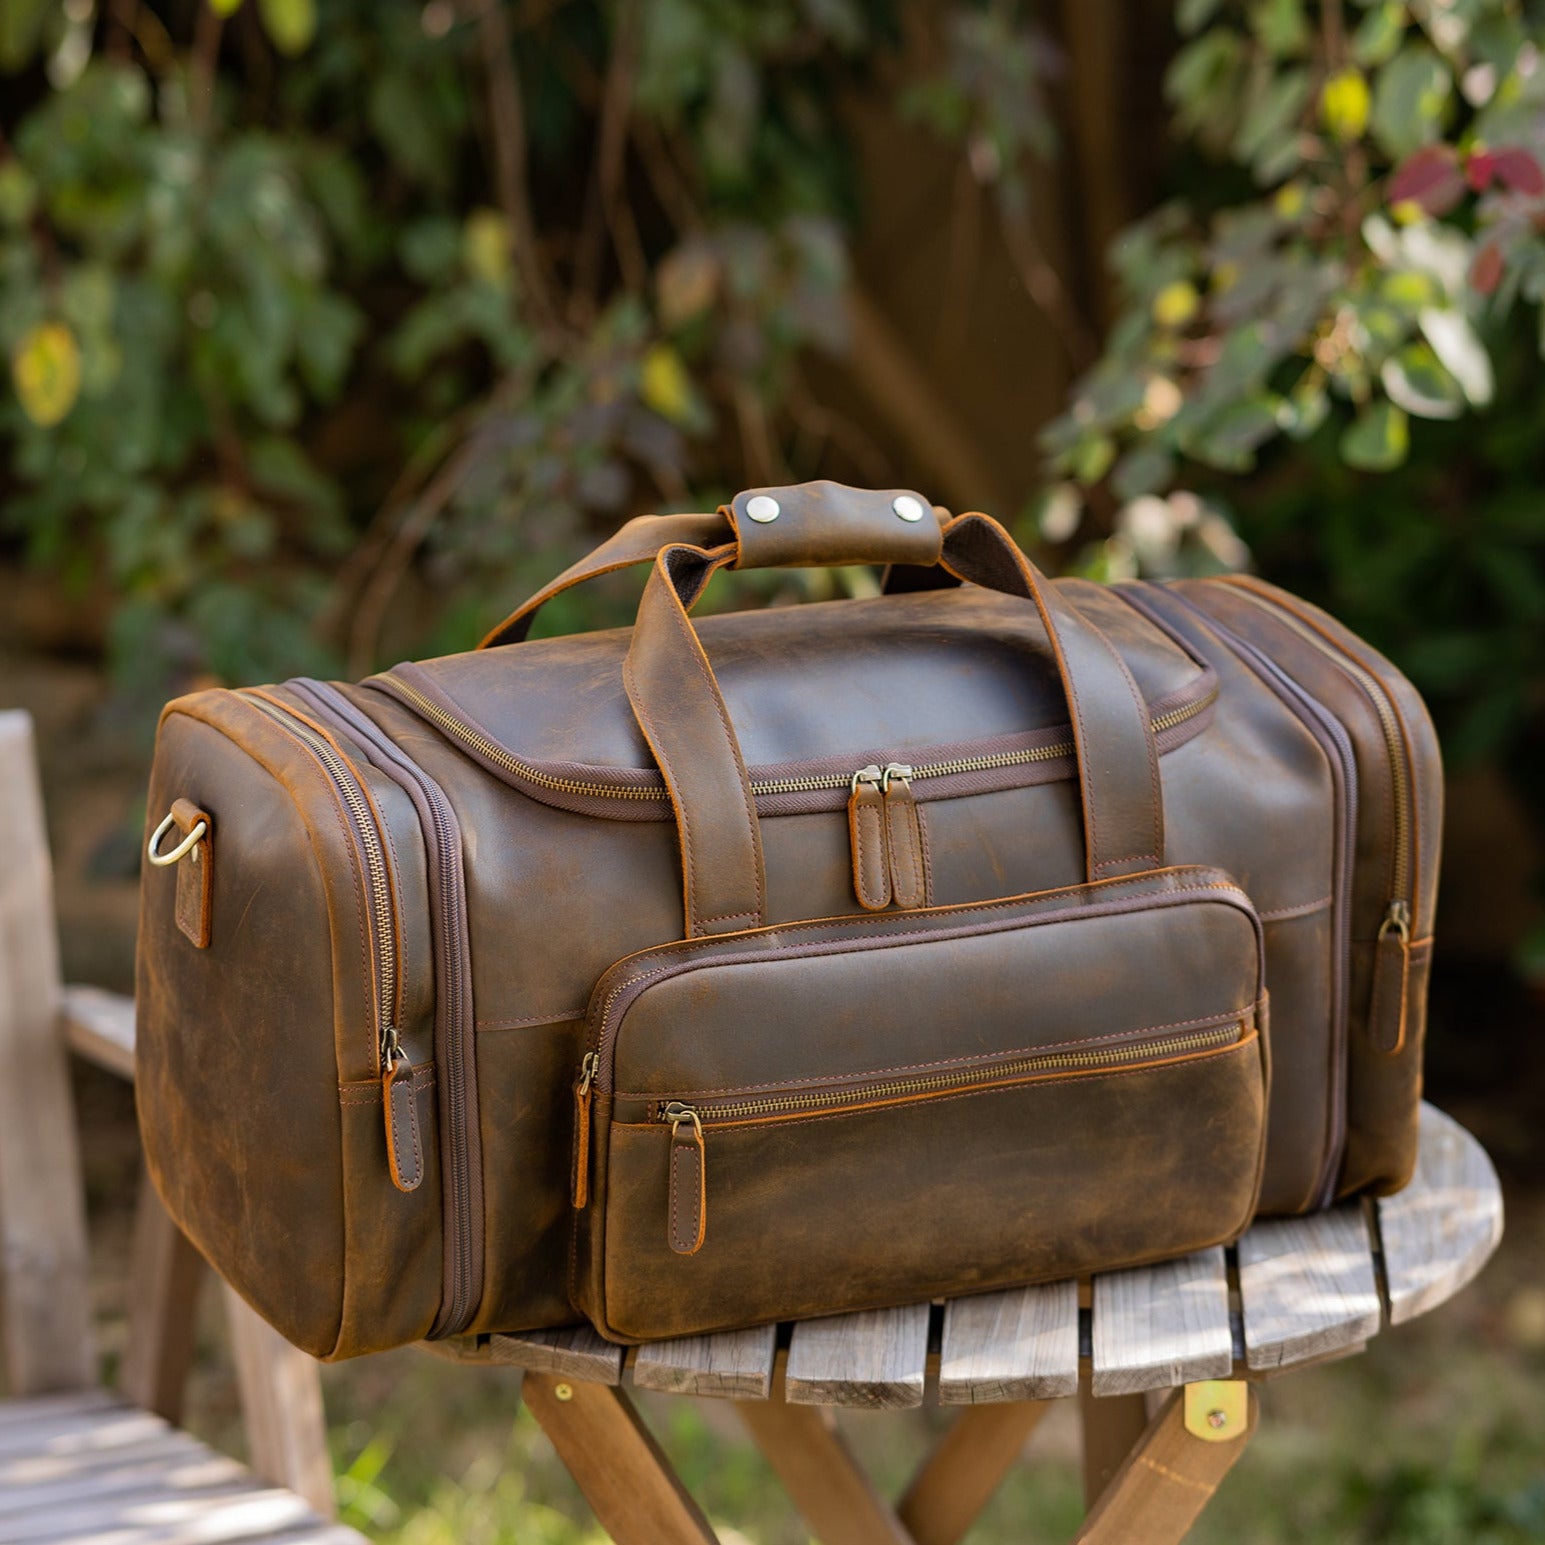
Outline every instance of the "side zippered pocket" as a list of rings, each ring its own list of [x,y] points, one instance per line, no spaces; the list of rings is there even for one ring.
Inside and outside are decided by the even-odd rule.
[[[418,814],[429,862],[430,920],[434,935],[436,1060],[439,1065],[444,1155],[447,1289],[431,1339],[458,1333],[474,1316],[483,1270],[481,1155],[477,1119],[477,1086],[464,875],[459,822],[438,784],[398,747],[385,732],[330,683],[302,678],[285,684],[338,733],[354,740],[374,766],[407,792]]]
[[[413,1088],[413,1069],[400,1040],[400,958],[394,881],[376,813],[360,776],[330,736],[258,688],[238,694],[280,726],[312,755],[336,788],[361,858],[370,955],[374,966],[374,999],[386,1149],[393,1183],[403,1192],[412,1192],[423,1182],[423,1148]]]

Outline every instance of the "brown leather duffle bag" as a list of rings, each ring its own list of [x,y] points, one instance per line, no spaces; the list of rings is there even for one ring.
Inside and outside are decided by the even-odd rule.
[[[1412,1171],[1441,813],[1439,752],[1420,698],[1386,661],[1314,607],[1249,577],[1108,586],[1042,577],[992,519],[935,510],[914,494],[815,484],[745,492],[716,514],[638,518],[516,612],[476,652],[392,669],[354,686],[308,681],[187,695],[164,710],[152,776],[139,960],[138,1100],[151,1171],[172,1214],[217,1268],[288,1338],[321,1357],[346,1357],[423,1338],[591,1321],[615,1340],[641,1340],[985,1290],[1152,1260],[1232,1240],[1257,1213],[1302,1214],[1353,1192],[1397,1190]],[[688,620],[716,569],[883,564],[886,594]],[[537,606],[584,578],[647,561],[651,568],[634,628],[525,642]]]

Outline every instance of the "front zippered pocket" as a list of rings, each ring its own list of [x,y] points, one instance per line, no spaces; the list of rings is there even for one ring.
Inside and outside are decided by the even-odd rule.
[[[421,1184],[424,1171],[422,1138],[419,1127],[412,1065],[401,1043],[400,1012],[401,972],[394,882],[376,813],[359,774],[332,739],[297,712],[258,689],[246,689],[239,696],[266,715],[309,752],[336,789],[359,853],[373,974],[375,1024],[386,1148],[392,1180],[399,1190],[411,1193]]]
[[[1007,900],[789,924],[649,950],[611,967],[593,990],[585,1051],[575,1086],[575,1300],[609,1334],[639,1340],[968,1291],[1125,1264],[1215,1243],[1243,1227],[1259,1189],[1266,1087],[1260,926],[1246,896],[1216,870],[1175,869]],[[1149,1206],[1146,1185],[1175,1187],[1175,1211]]]
[[[817,1088],[792,1089],[753,1099],[694,1096],[687,1100],[648,1101],[645,1118],[670,1126],[672,1155],[667,1213],[669,1219],[696,1218],[695,1226],[682,1238],[691,1238],[691,1249],[683,1249],[672,1226],[667,1234],[673,1250],[695,1254],[706,1238],[707,1135],[718,1127],[796,1120],[928,1098],[943,1099],[1008,1087],[1037,1078],[1066,1077],[1207,1053],[1237,1043],[1250,1032],[1247,1021],[1231,1017],[1220,1024],[1177,1036],[1132,1038],[1117,1045],[1091,1046],[1015,1057],[923,1075]],[[677,1149],[685,1143],[695,1151],[691,1165],[677,1164]],[[614,1102],[614,1119],[628,1119],[621,1100]]]

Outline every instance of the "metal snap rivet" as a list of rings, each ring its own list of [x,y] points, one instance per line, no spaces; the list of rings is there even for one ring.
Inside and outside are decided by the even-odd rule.
[[[561,1402],[571,1401],[573,1397],[573,1391],[571,1385],[567,1383],[557,1383],[554,1388],[554,1394],[556,1399]]]
[[[922,520],[925,512],[924,507],[918,499],[910,495],[904,494],[898,496],[893,500],[892,507],[895,514],[903,520],[914,523]]]
[[[1207,1413],[1206,1420],[1209,1427],[1215,1430],[1219,1430],[1226,1426],[1228,1420],[1227,1413],[1220,1409],[1214,1409]]]
[[[745,512],[750,519],[758,523],[768,523],[777,519],[782,511],[777,500],[767,495],[756,495],[747,501]]]

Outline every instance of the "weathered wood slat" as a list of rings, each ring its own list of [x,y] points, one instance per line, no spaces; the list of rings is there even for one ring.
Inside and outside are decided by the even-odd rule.
[[[0,1512],[7,1507],[18,1492],[93,1471],[147,1463],[169,1463],[206,1457],[210,1451],[186,1433],[175,1429],[165,1428],[131,1443],[65,1453],[52,1452],[45,1446],[34,1452],[13,1453],[0,1463]]]
[[[639,1349],[632,1368],[633,1381],[639,1387],[670,1393],[744,1399],[766,1399],[771,1389],[776,1347],[776,1326],[767,1326],[744,1331],[683,1338],[649,1344]]]
[[[605,1341],[588,1324],[512,1335],[493,1335],[488,1342],[488,1360],[493,1363],[616,1387],[620,1382],[625,1349]]]
[[[93,986],[68,985],[63,988],[59,1021],[69,1048],[85,1059],[131,1082],[134,1078],[136,1018],[134,999]]]
[[[1349,1203],[1310,1217],[1257,1222],[1240,1240],[1238,1247],[1240,1289],[1247,1362],[1251,1370],[1267,1370],[1292,1364],[1368,1339],[1380,1329],[1381,1309],[1373,1262],[1372,1240],[1361,1204]]]
[[[251,1484],[251,1478],[237,1461],[196,1447],[194,1453],[158,1450],[147,1446],[126,1450],[112,1464],[83,1465],[50,1480],[0,1486],[0,1540],[9,1536],[9,1520],[18,1515],[34,1515],[88,1498],[95,1500],[138,1492],[177,1494],[223,1486]]]
[[[945,1305],[938,1382],[940,1404],[955,1405],[1050,1399],[1075,1394],[1078,1382],[1078,1316],[1077,1283],[1069,1281],[953,1300]]]
[[[97,1413],[122,1411],[125,1403],[105,1389],[93,1388],[82,1391],[30,1397],[26,1399],[0,1399],[0,1433],[11,1427],[30,1427],[59,1415],[89,1416]]]
[[[95,1449],[106,1449],[142,1441],[164,1430],[164,1425],[158,1417],[128,1407],[116,1405],[79,1414],[63,1411],[40,1417],[30,1428],[24,1425],[10,1425],[0,1435],[0,1465],[16,1454],[47,1452],[63,1455]]]
[[[1103,1274],[1093,1280],[1091,1384],[1093,1395],[1104,1397],[1172,1387],[1196,1380],[1226,1377],[1233,1370],[1226,1264],[1221,1246],[1161,1264]]]
[[[1376,1202],[1391,1324],[1399,1324],[1426,1312],[1455,1294],[1477,1274],[1500,1242],[1503,1225],[1502,1196],[1494,1168],[1481,1145],[1451,1117],[1424,1103],[1420,1115],[1420,1147],[1416,1172],[1405,1190]]]
[[[5,1188],[0,1213],[0,1342],[10,1393],[24,1395],[90,1387],[95,1377],[84,1196],[65,1052],[57,1032],[60,986],[50,861],[29,716],[22,711],[0,712],[0,787],[6,796],[0,818],[0,1062],[8,1071],[0,1086],[0,1172]]]
[[[792,1404],[895,1408],[913,1407],[922,1403],[926,1368],[929,1304],[923,1303],[896,1309],[863,1312],[796,1323],[789,1350],[785,1382],[786,1400]]]
[[[189,1491],[147,1487],[144,1491],[96,1498],[85,1492],[67,1505],[43,1509],[6,1520],[4,1537],[8,1545],[39,1545],[89,1540],[92,1545],[222,1545],[226,1542],[262,1540],[326,1527],[297,1495],[279,1488],[262,1488],[249,1480],[246,1484]],[[357,1544],[360,1537],[344,1533]]]

